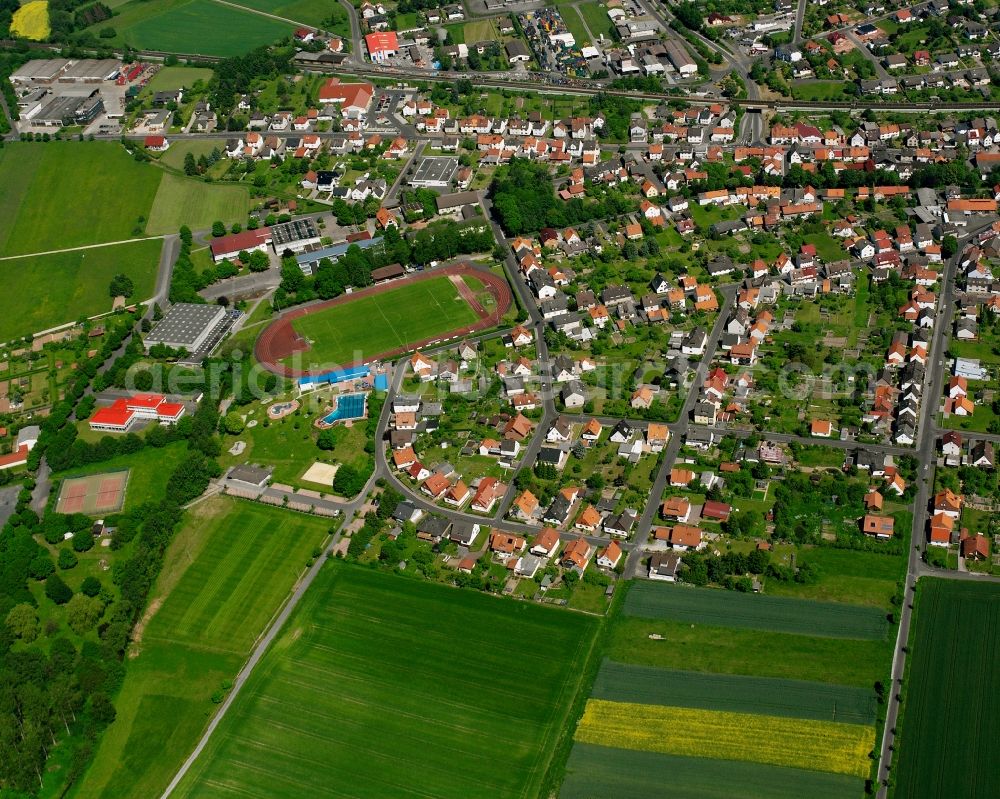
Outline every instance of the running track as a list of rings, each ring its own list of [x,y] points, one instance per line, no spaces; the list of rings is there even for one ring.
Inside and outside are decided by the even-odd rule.
[[[344,368],[372,361],[384,361],[405,353],[451,338],[464,336],[474,332],[497,326],[512,305],[512,296],[505,278],[466,262],[434,269],[389,282],[364,288],[331,300],[307,305],[289,310],[262,332],[255,345],[256,358],[267,369],[280,376],[291,378],[324,373],[333,368]],[[363,360],[344,364],[332,364],[314,371],[293,369],[282,364],[281,360],[297,352],[308,351],[308,345],[294,330],[292,323],[295,319],[361,298],[387,292],[406,284],[444,276],[449,276],[460,294],[480,318],[475,323],[375,355]],[[493,312],[489,312],[477,301],[474,294],[461,279],[464,274],[480,280],[495,300]]]

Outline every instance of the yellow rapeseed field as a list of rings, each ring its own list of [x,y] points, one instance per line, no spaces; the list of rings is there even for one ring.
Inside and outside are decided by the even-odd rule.
[[[874,745],[874,730],[870,726],[821,721],[686,708],[592,700],[588,702],[575,738],[585,743],[678,755],[758,762],[796,768],[866,777],[870,769],[869,753]]]
[[[21,6],[14,14],[11,29],[12,33],[28,39],[39,41],[48,37],[50,32],[48,5],[47,0],[33,0]]]

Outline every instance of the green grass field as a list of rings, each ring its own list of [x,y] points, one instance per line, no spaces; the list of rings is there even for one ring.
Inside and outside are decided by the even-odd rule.
[[[332,16],[339,16],[336,11],[340,7],[337,3],[332,4],[327,0],[290,0],[286,2],[271,0],[234,0],[235,4],[272,14],[311,26],[327,28],[324,23]]]
[[[463,33],[465,42],[473,44],[482,41],[501,41],[501,37],[498,34],[491,20],[479,20],[465,23]]]
[[[802,84],[792,83],[792,95],[794,99],[805,101],[840,101],[849,100],[852,96],[845,91],[845,87],[848,85],[846,81],[829,80],[825,81],[818,81]]]
[[[448,797],[501,799],[537,795],[581,677],[581,667],[593,641],[598,622],[591,617],[458,589],[330,561],[320,575],[177,792],[176,797],[266,796],[271,797]]]
[[[566,26],[573,35],[577,48],[582,47],[590,43],[590,38],[584,25],[583,21],[574,7],[568,4],[558,4],[556,7],[560,14]]]
[[[131,472],[129,477],[123,509],[129,510],[148,502],[160,502],[165,496],[167,481],[174,470],[183,460],[187,453],[187,442],[178,441],[161,448],[147,447],[133,454],[119,456],[109,460],[70,470],[53,476],[57,479],[75,477],[129,468]]]
[[[892,653],[885,642],[816,637],[725,627],[713,627],[686,622],[621,617],[614,623],[606,655],[613,660],[661,668],[791,679],[871,688],[876,680],[885,679]],[[661,634],[666,640],[649,640],[649,634]]]
[[[1000,586],[924,578],[918,583],[915,624],[900,737],[897,741],[897,761],[892,772],[896,779],[895,799],[927,799],[945,796],[1000,796],[1000,694],[997,690],[1000,656]]]
[[[659,585],[651,582],[639,582],[629,591],[624,608],[625,615],[657,619],[669,619],[683,622],[824,637],[881,640],[886,636],[887,623],[884,612],[874,608],[864,608],[840,603],[826,603],[723,591]]]
[[[163,569],[153,591],[134,659],[130,658],[123,687],[116,701],[117,717],[99,742],[94,760],[72,796],[147,799],[158,796],[195,744],[200,733],[217,707],[210,695],[235,676],[254,641],[290,591],[313,549],[326,538],[329,521],[230,499],[215,498],[189,511],[185,525],[170,544]]]
[[[251,206],[248,190],[245,186],[209,184],[171,174],[164,174],[152,207],[146,229],[150,235],[175,233],[184,223],[194,230],[210,228],[215,220],[222,220],[228,224],[234,222],[245,222]]]
[[[807,584],[773,580],[767,581],[766,590],[770,595],[795,597],[822,601],[841,602],[887,608],[897,591],[897,584],[905,575],[905,560],[903,556],[823,547],[801,548],[796,551],[796,564],[808,563],[819,568],[819,578],[816,582]]]
[[[109,22],[116,31],[118,40],[138,49],[151,49],[171,52],[221,56],[230,56],[244,53],[258,46],[270,44],[291,34],[294,29],[293,25],[209,0],[169,0],[154,5],[140,0],[134,0],[120,9],[121,14]],[[109,23],[103,22],[96,27],[106,27]]]
[[[139,217],[148,215],[161,178],[159,171],[137,162],[117,143],[53,141],[46,143],[10,143],[0,151],[0,221],[0,256],[41,252],[131,238]]]
[[[304,356],[308,362],[318,364],[343,364],[363,359],[462,327],[476,321],[477,316],[465,300],[461,298],[449,278],[443,276],[406,284],[390,291],[365,297],[296,319],[293,323],[295,330],[312,344]]]
[[[191,87],[199,80],[207,83],[214,73],[210,68],[203,68],[179,66],[161,68],[154,77],[148,83],[145,88],[152,92]]]
[[[780,680],[749,676],[725,675],[661,669],[605,660],[602,665],[592,690],[591,697],[613,701],[664,705],[860,724],[873,724],[875,720],[875,699],[873,691],[860,688],[794,680]]]
[[[112,299],[107,289],[114,274],[124,273],[132,279],[135,286],[133,301],[144,301],[152,296],[163,242],[159,238],[89,249],[26,257],[0,261],[0,266],[6,275],[7,288],[0,297],[0,342],[74,321],[82,315],[90,316],[111,311]]]
[[[578,4],[577,8],[580,14],[595,37],[603,34],[606,40],[614,41],[613,35],[614,27],[610,19],[607,15],[607,5],[596,2],[584,2]]]
[[[647,799],[654,796],[674,796],[686,799],[793,799],[839,799],[861,795],[864,781],[850,776],[744,762],[704,758],[694,758],[576,743],[573,748],[567,768],[567,774],[559,794],[560,799],[596,799],[601,796],[619,799]]]

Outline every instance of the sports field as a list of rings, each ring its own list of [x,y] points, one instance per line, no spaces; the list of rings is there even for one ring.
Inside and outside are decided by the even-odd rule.
[[[860,724],[875,724],[875,697],[870,689],[812,682],[661,669],[606,660],[602,665],[592,690],[592,696],[598,699],[757,714]]]
[[[292,324],[296,332],[311,344],[304,357],[307,361],[319,364],[347,364],[398,348],[405,348],[412,343],[452,331],[476,321],[478,317],[466,300],[461,297],[449,277],[436,277],[427,280],[406,284],[392,290],[371,295],[297,318]]]
[[[139,216],[147,216],[161,179],[161,171],[138,163],[117,143],[52,141],[47,143],[8,143],[0,153],[0,256],[31,253],[132,238]]]
[[[130,660],[125,680],[116,702],[117,718],[102,737],[93,762],[72,796],[147,799],[159,794],[191,750],[216,707],[210,697],[235,676],[252,645],[289,592],[313,551],[326,537],[330,521],[221,497],[200,504],[188,512],[186,523],[170,545],[145,618],[141,621],[137,655]]]
[[[118,512],[123,507],[129,475],[129,470],[123,470],[67,479],[62,483],[57,501],[56,511],[63,514],[82,513],[89,515],[98,515]]]
[[[1000,665],[1000,585],[924,578],[918,584],[912,643],[900,737],[896,742],[897,760],[892,770],[896,782],[895,799],[930,799],[934,797],[1000,797],[1000,693],[997,689]]]
[[[163,241],[154,239],[58,253],[0,260],[0,266],[5,276],[5,291],[0,294],[0,341],[42,331],[61,324],[74,321],[84,314],[89,316],[110,311],[113,303],[107,289],[114,275],[122,273],[131,277],[135,287],[134,302],[149,299],[153,293]]]
[[[639,582],[629,591],[624,608],[625,615],[647,618],[666,618],[682,622],[825,637],[879,640],[885,639],[888,624],[885,612],[876,608],[866,608],[840,603],[826,603],[708,589],[660,585],[650,582]]]
[[[330,561],[315,581],[280,638],[265,657],[177,793],[177,797],[265,796],[270,797],[422,797],[474,799],[536,796],[581,677],[581,666],[593,641],[598,621],[586,616]]]
[[[118,34],[117,39],[137,49],[151,49],[171,52],[223,56],[239,55],[262,45],[270,44],[291,34],[294,29],[293,25],[209,0],[167,0],[154,4],[139,0],[134,0],[118,9],[121,13],[110,22]],[[107,27],[107,21],[94,27]]]
[[[235,222],[245,222],[251,207],[249,192],[246,186],[210,184],[168,173],[163,175],[152,206],[146,228],[147,234],[152,235],[175,233],[183,224],[194,230],[210,228],[215,220],[220,220],[228,224]]]
[[[841,799],[862,796],[863,780],[850,776],[747,762],[688,757],[575,743],[569,760],[566,777],[559,794],[561,799],[594,799],[598,797],[614,797],[618,799],[646,799],[657,796],[674,796],[689,799],[800,799]]]

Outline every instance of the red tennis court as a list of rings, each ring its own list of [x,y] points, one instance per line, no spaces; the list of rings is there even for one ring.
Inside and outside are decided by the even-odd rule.
[[[66,514],[75,513],[83,513],[89,515],[99,515],[117,512],[122,509],[129,473],[129,469],[115,472],[98,474],[66,479],[62,484],[56,507],[57,512]]]

